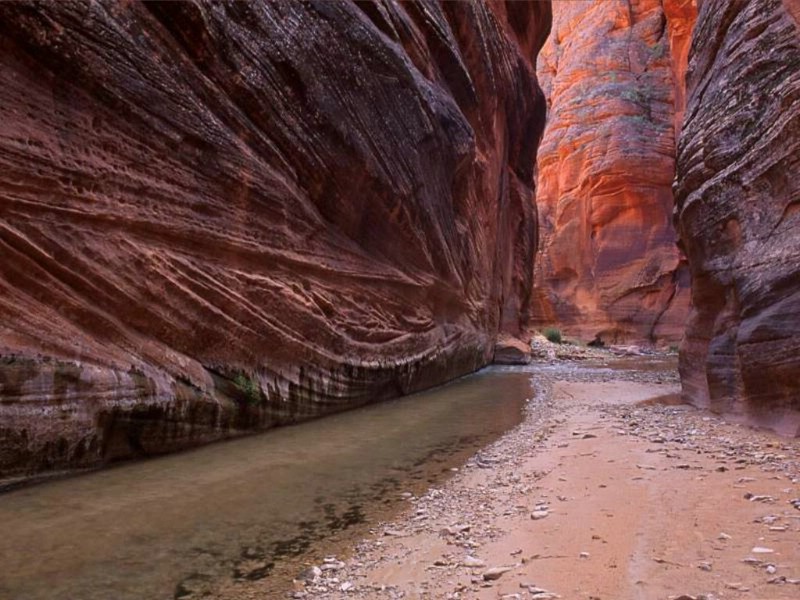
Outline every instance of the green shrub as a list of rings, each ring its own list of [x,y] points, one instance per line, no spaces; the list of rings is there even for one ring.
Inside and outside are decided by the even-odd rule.
[[[560,330],[556,328],[548,328],[544,330],[543,335],[552,343],[562,344],[562,335]]]
[[[667,49],[667,45],[663,40],[650,49],[651,54],[652,58],[657,59],[663,58],[665,56]]]
[[[234,383],[238,391],[241,395],[249,404],[254,405],[259,404],[261,400],[261,390],[257,381],[253,378],[249,377],[243,373],[238,373],[234,379]]]

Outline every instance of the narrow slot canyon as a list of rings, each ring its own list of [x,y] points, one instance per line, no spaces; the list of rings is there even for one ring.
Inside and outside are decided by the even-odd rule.
[[[800,58],[800,0],[151,0],[9,0],[0,9],[0,600],[197,600],[350,599],[789,600],[800,596]]]

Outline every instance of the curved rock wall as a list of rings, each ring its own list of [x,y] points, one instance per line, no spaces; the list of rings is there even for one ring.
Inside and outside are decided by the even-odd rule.
[[[0,478],[171,450],[422,389],[479,368],[490,360],[497,331],[516,333],[526,326],[536,239],[533,168],[546,108],[531,65],[550,28],[550,3],[420,2],[108,2],[0,3],[0,255]]]
[[[699,405],[734,414],[757,423],[800,435],[800,220],[800,68],[800,3],[796,0],[706,0],[702,3],[693,40],[687,80],[688,104],[683,133],[679,144],[676,192],[678,230],[691,267],[693,308],[681,357],[681,369],[685,398]]]
[[[671,187],[675,171],[675,135],[683,110],[683,73],[696,9],[692,0],[580,0],[554,3],[553,31],[539,57],[537,70],[550,107],[546,129],[538,155],[537,203],[540,213],[541,249],[537,264],[533,309],[535,326],[556,325],[585,340],[674,343],[681,338],[688,308],[688,272],[677,248],[672,220],[673,200]]]

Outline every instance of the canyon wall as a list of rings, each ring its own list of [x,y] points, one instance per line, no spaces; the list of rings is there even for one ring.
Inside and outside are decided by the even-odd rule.
[[[800,434],[800,177],[800,0],[705,0],[701,5],[693,39],[687,79],[688,108],[678,151],[676,194],[677,222],[681,241],[691,267],[693,307],[681,356],[681,372],[685,397],[691,402],[794,434]]]
[[[533,304],[534,326],[554,325],[584,340],[676,343],[682,335],[689,304],[688,269],[678,250],[672,219],[673,204],[672,183],[675,171],[675,141],[684,105],[683,76],[696,9],[693,0],[581,0],[553,3],[553,31],[539,56],[537,71],[549,105],[547,125],[538,156],[537,198],[541,236]]]
[[[536,82],[533,62],[550,29],[550,3],[487,2],[115,2],[0,3],[0,367],[0,479],[173,450],[412,392],[475,370],[490,361],[497,332],[517,333],[527,326],[537,225],[533,196],[535,154],[544,124],[545,100]]]

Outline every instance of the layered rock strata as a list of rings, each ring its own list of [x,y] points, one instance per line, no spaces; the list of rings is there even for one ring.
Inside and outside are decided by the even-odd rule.
[[[677,247],[672,219],[673,199],[671,187],[675,171],[675,137],[683,112],[683,74],[696,9],[692,0],[580,0],[554,3],[553,30],[538,59],[538,74],[549,103],[548,121],[538,156],[537,203],[540,211],[541,249],[537,262],[533,309],[535,326],[555,326],[586,341],[675,343],[681,338],[689,303],[688,272]]]
[[[680,360],[685,398],[695,403],[794,434],[800,434],[800,215],[800,65],[800,3],[796,0],[706,0],[702,4],[695,29],[687,78],[688,107],[678,153],[676,208],[680,239],[691,266],[693,307]]]
[[[526,325],[537,236],[532,174],[546,107],[531,64],[549,31],[550,3],[320,2],[0,2],[0,291],[0,478],[172,450],[415,391],[474,370],[491,360],[498,331],[518,334]]]

